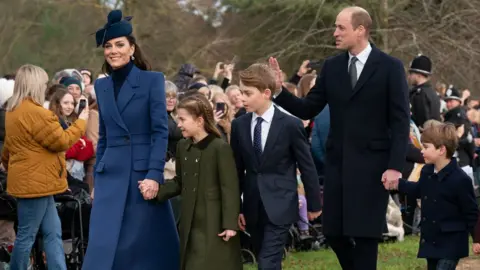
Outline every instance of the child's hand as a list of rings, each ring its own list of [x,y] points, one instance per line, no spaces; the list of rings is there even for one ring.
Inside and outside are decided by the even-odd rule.
[[[303,205],[302,200],[299,200],[299,209],[302,208]]]
[[[232,230],[226,230],[221,233],[217,235],[221,237],[222,237],[224,241],[228,241],[228,240],[236,235],[236,231]]]
[[[239,214],[238,220],[238,224],[241,230],[244,231],[245,231],[246,227],[246,225],[245,218],[243,214]]]
[[[480,255],[480,243],[474,243],[473,246],[473,251],[476,255]]]
[[[400,179],[395,179],[397,180],[385,181],[383,182],[384,186],[385,189],[388,190],[398,190],[399,180]]]
[[[312,221],[318,218],[322,213],[322,211],[317,211],[319,212],[309,212],[307,213],[309,221]]]
[[[387,169],[383,174],[381,180],[386,190],[394,190],[398,189],[399,178],[401,178],[401,173],[397,171],[392,169]]]

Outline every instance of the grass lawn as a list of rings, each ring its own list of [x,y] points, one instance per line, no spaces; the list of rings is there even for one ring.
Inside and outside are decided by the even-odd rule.
[[[381,244],[379,248],[378,270],[422,270],[426,269],[426,263],[424,259],[417,259],[416,256],[419,242],[418,237],[412,236],[406,238],[404,242],[391,243],[387,244]],[[306,270],[341,270],[335,255],[332,250],[328,249],[314,252],[293,252],[289,253],[283,265],[283,269],[290,270],[295,270],[299,269]],[[480,256],[472,257],[461,260],[459,267],[456,269],[469,270],[480,270]],[[245,266],[244,270],[253,270],[258,268],[251,266]]]

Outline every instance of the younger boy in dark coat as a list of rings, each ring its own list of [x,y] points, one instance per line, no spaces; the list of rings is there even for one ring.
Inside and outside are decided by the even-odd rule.
[[[471,179],[458,165],[456,159],[451,159],[458,145],[458,138],[454,125],[444,123],[427,128],[423,133],[421,139],[424,147],[422,151],[426,164],[423,168],[418,182],[410,182],[402,178],[391,186],[386,186],[387,189],[397,189],[401,192],[420,198],[422,202],[422,214],[421,237],[418,255],[419,258],[427,258],[428,270],[455,270],[460,258],[469,257],[469,234],[473,237],[478,215],[478,208]]]

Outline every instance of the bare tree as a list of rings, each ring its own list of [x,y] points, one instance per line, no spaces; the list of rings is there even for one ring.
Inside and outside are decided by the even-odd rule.
[[[321,0],[317,1],[265,0],[185,0],[183,6],[176,0],[85,0],[79,1],[45,0],[34,1],[20,0],[3,0],[0,12],[0,73],[10,73],[26,62],[43,66],[50,74],[65,67],[88,67],[99,72],[103,58],[102,50],[95,47],[93,33],[105,23],[106,16],[111,8],[122,8],[125,15],[133,16],[134,35],[152,63],[154,69],[173,76],[182,63],[193,63],[207,74],[212,71],[217,61],[226,61],[235,55],[240,57],[239,69],[257,61],[264,61],[271,55],[278,56],[285,71],[292,73],[304,59],[321,60],[337,53],[332,35],[336,16],[341,8],[352,3],[347,1]],[[476,75],[480,70],[480,38],[476,35],[480,26],[480,0],[357,0],[353,3],[368,9],[374,20],[371,42],[383,50],[403,60],[406,66],[418,52],[428,55],[434,62],[434,78],[461,87],[468,87],[474,92],[478,79]],[[221,25],[215,28],[211,22],[221,16]]]

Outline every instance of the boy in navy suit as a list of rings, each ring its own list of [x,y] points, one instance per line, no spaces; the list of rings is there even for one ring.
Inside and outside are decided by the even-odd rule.
[[[397,189],[401,192],[420,198],[422,203],[422,210],[421,237],[418,255],[419,258],[427,258],[428,270],[455,270],[460,258],[469,257],[469,234],[473,237],[478,214],[478,208],[471,179],[458,165],[456,159],[452,158],[458,144],[458,135],[453,125],[444,123],[427,128],[420,137],[424,147],[422,151],[426,164],[423,168],[418,182],[411,182],[401,179],[390,186],[386,186],[387,189]]]
[[[254,64],[245,70],[240,72],[240,89],[243,95],[244,107],[248,113],[232,121],[231,138],[231,145],[235,157],[241,192],[243,196],[242,209],[239,219],[240,229],[250,232],[254,251],[258,259],[258,269],[281,269],[281,264],[283,253],[288,237],[288,231],[291,225],[299,220],[299,212],[296,171],[297,165],[301,173],[306,193],[309,220],[316,218],[321,214],[320,195],[320,188],[310,149],[302,122],[298,119],[283,113],[272,104],[272,93],[276,82],[274,73],[267,65],[259,64]]]

